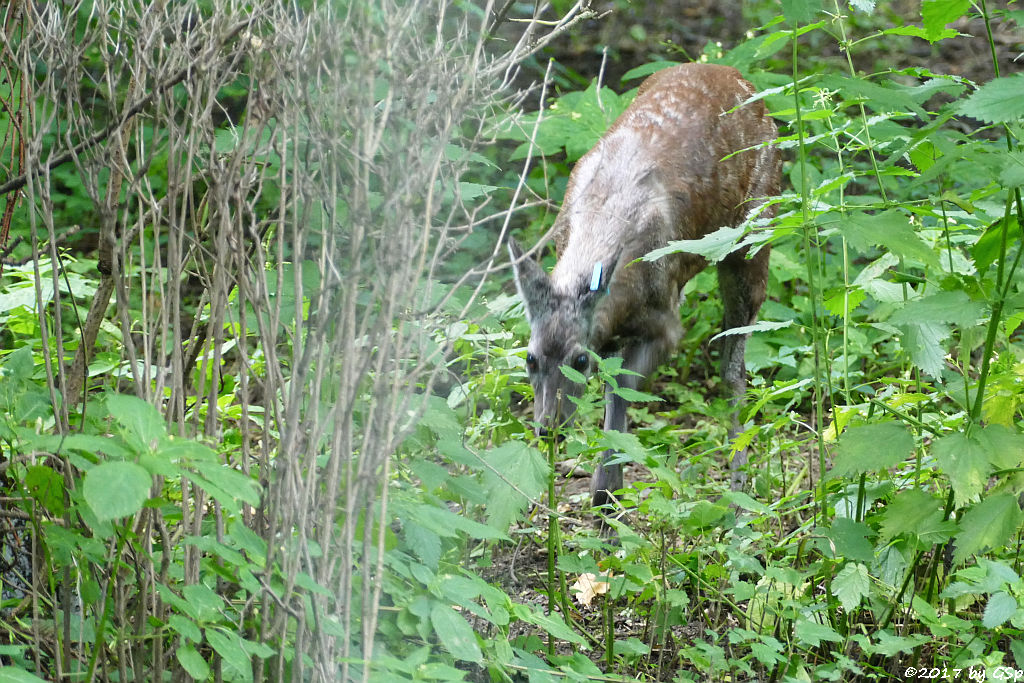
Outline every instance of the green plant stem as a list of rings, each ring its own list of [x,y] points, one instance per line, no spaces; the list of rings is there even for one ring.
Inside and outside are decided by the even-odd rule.
[[[557,444],[557,429],[553,429],[554,434],[548,440],[548,461],[549,467],[548,490],[548,542],[547,575],[548,594],[547,608],[549,615],[553,610],[553,605],[556,594],[556,582],[555,578],[556,566],[556,552],[558,529],[558,523],[556,511],[555,492],[555,471]],[[548,656],[555,656],[555,638],[549,631],[548,638]]]
[[[94,680],[96,667],[98,660],[98,655],[104,641],[104,632],[110,609],[111,589],[118,575],[118,568],[125,544],[125,538],[128,532],[125,528],[118,535],[115,553],[109,565],[109,576],[103,594],[103,610],[99,621],[96,625],[96,640],[93,645],[93,650],[90,656],[88,672],[83,680],[90,681]],[[64,620],[68,619],[69,615],[65,613]]]
[[[826,471],[824,435],[824,408],[822,372],[822,353],[820,335],[820,317],[818,313],[818,297],[816,263],[818,254],[811,249],[818,246],[812,243],[811,234],[815,227],[810,215],[810,194],[808,185],[807,160],[803,120],[801,110],[798,65],[799,61],[798,41],[797,34],[798,26],[794,26],[792,41],[792,75],[794,86],[793,91],[801,182],[801,214],[804,238],[804,246],[807,257],[808,291],[811,308],[812,326],[812,340],[814,360],[814,402],[819,464],[818,509],[815,516],[820,516],[819,523],[825,523],[826,514],[824,477],[820,476]]]

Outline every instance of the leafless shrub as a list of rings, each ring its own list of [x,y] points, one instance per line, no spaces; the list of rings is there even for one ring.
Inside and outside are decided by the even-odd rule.
[[[226,463],[258,478],[266,486],[262,506],[243,510],[243,521],[269,545],[261,593],[239,608],[241,635],[256,642],[290,643],[313,663],[310,672],[301,656],[254,658],[257,678],[334,681],[368,677],[369,669],[348,662],[371,660],[376,629],[391,458],[420,413],[442,366],[445,323],[466,311],[454,309],[439,282],[444,264],[488,207],[485,202],[461,200],[458,181],[469,163],[466,151],[485,143],[484,119],[503,96],[516,62],[592,12],[581,1],[557,24],[525,23],[505,53],[486,41],[512,5],[474,7],[440,0],[323,3],[301,12],[292,2],[261,3],[215,0],[207,13],[190,3],[152,3],[142,0],[82,0],[72,3],[10,3],[2,49],[5,70],[29,95],[4,100],[21,121],[24,161],[8,162],[0,197],[24,193],[25,225],[18,227],[35,255],[42,346],[57,349],[46,365],[58,433],[71,433],[100,385],[132,392],[160,407],[175,434],[220,444],[228,429],[238,433],[239,449],[223,449]],[[88,667],[106,677],[182,678],[180,664],[151,629],[170,613],[159,587],[176,585],[167,552],[187,536],[225,537],[228,517],[186,477],[178,485],[180,521],[170,522],[156,508],[140,512],[131,537],[106,542],[106,562],[63,573],[55,601],[70,615],[76,585],[92,581],[115,600],[102,617],[128,638],[73,647],[68,618],[60,638],[33,626],[38,668],[48,651],[60,676]],[[81,216],[97,239],[99,281],[89,309],[70,322],[79,330],[73,353],[60,333],[74,304],[61,290],[61,267],[45,273],[39,264],[67,259],[57,248],[77,227],[55,221],[70,168],[93,205]],[[124,352],[116,371],[88,373],[103,327]],[[184,543],[183,583],[196,584],[208,553]],[[299,586],[301,574],[310,576],[330,594],[312,593]],[[42,616],[49,600],[39,583],[32,613]],[[64,305],[45,306],[43,277]],[[238,380],[233,393],[223,389],[229,376]]]

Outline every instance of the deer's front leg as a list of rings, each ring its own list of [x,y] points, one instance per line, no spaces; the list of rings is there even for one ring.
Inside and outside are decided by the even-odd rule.
[[[596,507],[605,506],[611,502],[611,493],[623,487],[622,464],[607,464],[617,454],[612,450],[607,450],[602,455],[601,461],[596,468],[592,481],[592,504]],[[626,412],[629,402],[614,393],[611,385],[606,385],[606,401],[604,429],[625,432],[627,428],[627,419]],[[620,386],[630,386],[626,379],[632,380],[631,385],[635,388],[637,376],[620,376],[618,380]]]
[[[623,357],[623,368],[633,373],[617,375],[616,380],[618,386],[636,390],[645,382],[647,378],[674,347],[679,335],[678,317],[672,317],[664,328],[664,332],[653,340],[634,344],[624,350]],[[616,455],[615,451],[607,450],[603,454],[592,481],[592,502],[595,507],[604,506],[611,502],[611,493],[623,486],[622,463],[608,464]],[[630,402],[612,392],[613,388],[609,383],[606,387],[606,407],[604,429],[626,432],[628,428],[627,411]]]

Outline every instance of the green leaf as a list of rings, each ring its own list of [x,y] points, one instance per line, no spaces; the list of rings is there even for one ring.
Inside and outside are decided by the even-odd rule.
[[[587,380],[585,375],[573,368],[567,365],[561,365],[559,368],[565,377],[574,383],[585,384]]]
[[[466,619],[449,606],[441,603],[434,603],[430,613],[430,619],[434,630],[445,649],[457,659],[477,663],[482,662],[482,653],[477,642],[476,635]]]
[[[203,681],[208,679],[210,672],[209,666],[200,654],[192,644],[185,644],[178,648],[175,653],[176,658],[188,674],[194,679],[199,681]]]
[[[1024,435],[1008,427],[996,424],[987,425],[981,430],[971,430],[971,437],[976,439],[987,452],[989,461],[994,468],[1005,469],[1020,467],[1024,462]]]
[[[206,638],[210,645],[221,657],[224,664],[236,673],[241,680],[249,683],[253,682],[252,663],[246,652],[241,637],[235,633],[217,628],[208,628],[206,632]]]
[[[693,240],[670,240],[666,246],[653,250],[640,258],[645,261],[654,261],[667,255],[678,253],[689,253],[699,255],[707,259],[709,263],[717,263],[736,250],[738,244],[744,233],[743,228],[722,227],[718,230],[699,239]]]
[[[914,365],[935,378],[941,378],[943,363],[946,353],[944,344],[951,336],[951,331],[949,326],[943,323],[931,321],[899,325],[902,332],[901,346],[909,355]]]
[[[993,222],[988,226],[982,235],[971,249],[971,254],[979,271],[986,271],[996,260],[1000,253],[1005,221],[1001,219]],[[1012,244],[1013,236],[1018,231],[1016,217],[1011,217],[1005,225],[1007,234],[1007,245]]]
[[[916,26],[902,26],[883,30],[882,35],[905,35],[925,39],[933,43],[960,35],[956,30],[950,29],[943,29],[939,34],[931,34],[922,27]]]
[[[644,402],[663,401],[662,398],[656,395],[630,388],[621,386],[613,389],[612,393],[630,402]]]
[[[90,469],[85,475],[83,489],[85,499],[100,521],[108,521],[134,514],[140,510],[149,496],[149,491],[153,481],[151,475],[139,465],[128,462],[107,462]]]
[[[1008,188],[1024,186],[1024,151],[1018,150],[1013,152],[1009,152],[1002,155],[1005,162],[1000,177],[1001,182]]]
[[[821,0],[782,0],[782,7],[784,16],[791,26],[807,24],[813,21],[816,14],[821,11]]]
[[[940,265],[936,254],[917,234],[908,217],[895,208],[878,214],[870,214],[862,212],[853,212],[840,221],[840,228],[852,246],[860,250],[866,250],[872,246],[881,247],[899,256],[916,260],[926,265],[936,267]]]
[[[840,94],[844,100],[858,100],[863,101],[873,109],[880,112],[902,112],[909,111],[913,112],[923,119],[927,120],[927,114],[907,90],[889,86],[889,82],[877,83],[860,77],[849,77],[835,74],[823,77],[820,81],[820,85]]]
[[[889,322],[896,324],[916,323],[926,321],[954,323],[964,327],[974,327],[983,314],[983,306],[979,303],[971,300],[966,292],[962,290],[941,292],[909,301],[889,318]]]
[[[907,534],[913,537],[920,537],[925,530],[932,529],[942,522],[942,512],[940,500],[920,489],[914,488],[899,493],[885,508],[882,514],[882,523],[880,534],[882,541],[888,541],[902,534]]]
[[[1018,531],[1022,520],[1022,514],[1015,495],[1010,493],[1001,493],[989,496],[967,511],[960,520],[960,533],[956,535],[954,561],[958,563],[962,562],[972,555],[990,548],[999,548]]]
[[[44,465],[32,465],[26,468],[24,484],[31,496],[48,511],[55,515],[63,515],[65,507],[64,502],[64,478],[51,468]]]
[[[723,336],[742,335],[765,331],[772,331],[789,327],[793,324],[793,320],[787,321],[760,321],[751,325],[735,327],[721,332],[713,336],[710,341],[713,342]]]
[[[557,639],[580,646],[586,646],[586,641],[569,627],[558,613],[545,614],[527,604],[513,603],[512,608],[513,614],[522,621],[538,626]]]
[[[994,79],[981,87],[961,103],[959,110],[961,114],[989,123],[1007,123],[1016,121],[1024,117],[1024,73],[1011,76]]]
[[[207,621],[217,619],[225,605],[224,599],[209,587],[202,583],[185,585],[181,590],[182,596],[188,603],[191,610],[190,614],[194,614],[197,621]]]
[[[832,580],[832,591],[837,596],[847,613],[851,612],[859,606],[862,599],[870,594],[871,579],[867,567],[860,563],[852,563],[844,566]]]
[[[872,652],[886,656],[891,657],[901,653],[907,653],[930,639],[922,634],[912,634],[908,636],[896,636],[887,631],[880,631],[876,633],[878,641],[877,644],[873,644],[871,648]]]
[[[166,430],[164,421],[160,414],[154,406],[136,397],[122,394],[110,393],[106,397],[106,403],[108,411],[123,428],[127,436],[133,437],[144,449],[155,450],[161,438],[166,436]]]
[[[984,627],[991,629],[996,628],[1002,625],[1012,617],[1017,611],[1018,605],[1015,599],[1005,591],[1000,591],[990,596],[985,608],[982,622]]]
[[[922,4],[922,20],[928,39],[934,42],[942,36],[946,25],[960,18],[970,8],[970,0],[924,0]]]
[[[522,441],[510,441],[484,454],[484,462],[490,467],[484,470],[484,485],[488,493],[489,502],[486,511],[489,525],[502,533],[506,533],[511,523],[525,509],[532,499],[537,499],[546,489],[549,473],[547,462],[539,452]]]
[[[440,507],[426,503],[410,505],[409,512],[420,525],[430,529],[442,537],[456,537],[460,533],[465,533],[472,538],[484,540],[503,538],[507,538],[506,533],[497,531],[496,529],[455,513],[445,507]]]
[[[0,666],[0,683],[46,683],[46,681],[20,668],[4,666]]]
[[[857,475],[865,472],[880,471],[898,464],[910,455],[914,448],[914,439],[906,427],[900,423],[890,421],[855,427],[846,430],[839,441],[838,453],[829,477]]]
[[[839,557],[871,563],[874,559],[874,548],[868,537],[875,534],[867,525],[848,518],[837,518],[825,534],[826,538],[831,541],[831,548],[834,552],[834,557]]]
[[[797,641],[805,645],[812,647],[818,647],[822,641],[835,642],[842,642],[843,639],[841,635],[829,626],[804,618],[797,621],[794,631]]]
[[[179,614],[172,614],[168,617],[167,626],[189,641],[199,643],[202,639],[202,633],[199,627],[194,621]]]
[[[955,504],[960,507],[975,499],[983,491],[991,469],[990,453],[986,445],[963,433],[953,433],[936,440],[932,446],[934,456],[942,470],[949,478],[953,490]]]
[[[219,502],[230,509],[238,509],[237,501],[242,501],[254,506],[258,506],[260,499],[260,490],[258,484],[251,477],[228,466],[217,463],[201,463],[197,468],[201,477],[189,477]]]

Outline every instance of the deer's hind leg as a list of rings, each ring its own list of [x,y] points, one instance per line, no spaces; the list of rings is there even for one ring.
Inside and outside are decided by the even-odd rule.
[[[766,245],[749,259],[744,252],[733,253],[717,266],[720,294],[724,309],[723,330],[752,325],[755,321],[759,310],[765,299],[768,275],[769,249]],[[739,405],[746,391],[745,346],[750,334],[738,334],[721,337],[719,341],[720,355],[720,373],[730,391],[733,408],[732,423],[729,432],[730,439],[735,438],[739,430]],[[747,451],[743,449],[735,454],[730,465],[731,474],[730,481],[732,490],[741,490],[746,484]]]

